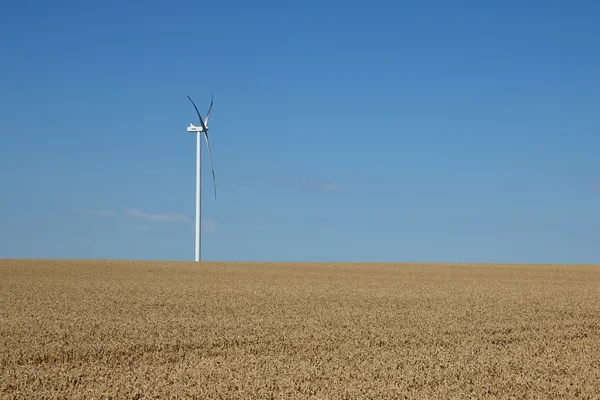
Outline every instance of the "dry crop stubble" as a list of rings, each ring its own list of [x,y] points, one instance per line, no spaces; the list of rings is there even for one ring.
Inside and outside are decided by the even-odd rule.
[[[328,398],[600,398],[600,266],[425,264],[182,263],[176,262],[25,260],[0,260],[0,395],[4,398]]]

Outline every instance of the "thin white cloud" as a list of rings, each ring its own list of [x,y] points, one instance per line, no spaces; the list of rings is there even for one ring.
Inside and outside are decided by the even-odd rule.
[[[280,181],[283,183],[291,186],[308,188],[319,189],[327,191],[338,191],[342,189],[339,185],[326,181],[313,181],[305,179],[289,178],[282,178]]]
[[[172,212],[166,213],[150,213],[144,212],[138,209],[132,209],[125,212],[125,215],[131,217],[144,219],[148,221],[157,222],[188,222],[189,218],[183,214],[179,213]]]
[[[131,209],[122,213],[118,213],[110,210],[94,209],[87,207],[77,209],[77,212],[105,217],[113,217],[119,215],[140,219],[153,222],[189,222],[190,220],[186,215],[174,212],[158,213],[149,213],[142,211],[139,209]],[[149,230],[149,227],[142,227],[141,230]]]

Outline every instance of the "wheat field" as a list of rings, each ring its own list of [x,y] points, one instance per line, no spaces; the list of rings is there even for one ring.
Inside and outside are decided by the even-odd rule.
[[[2,399],[73,398],[98,399],[384,399],[600,399],[600,266],[544,265],[254,263],[37,260],[0,260],[0,395]]]

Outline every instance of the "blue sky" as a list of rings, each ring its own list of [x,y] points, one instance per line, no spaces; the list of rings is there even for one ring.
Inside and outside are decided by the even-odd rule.
[[[563,263],[600,263],[600,52],[600,3],[593,1],[437,1],[425,2],[365,1],[145,2],[103,1],[10,2],[0,16],[1,64],[0,95],[0,257],[192,260],[194,256],[195,138],[185,128],[197,119],[185,95],[190,94],[204,114],[214,91],[215,102],[211,119],[211,143],[217,178],[217,201],[213,198],[208,157],[203,158],[203,260],[292,261],[400,261]]]

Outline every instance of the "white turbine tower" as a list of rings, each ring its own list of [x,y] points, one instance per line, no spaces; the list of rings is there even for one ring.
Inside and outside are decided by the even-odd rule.
[[[195,255],[195,260],[196,262],[200,261],[201,243],[201,142],[202,144],[201,135],[203,133],[205,138],[210,160],[212,172],[215,197],[216,200],[216,183],[214,170],[210,148],[208,134],[208,123],[213,104],[214,96],[212,96],[210,106],[204,120],[202,118],[195,104],[188,94],[188,98],[192,103],[198,116],[201,126],[196,126],[190,123],[190,125],[187,129],[188,132],[196,132],[197,137],[196,172],[196,222]]]

